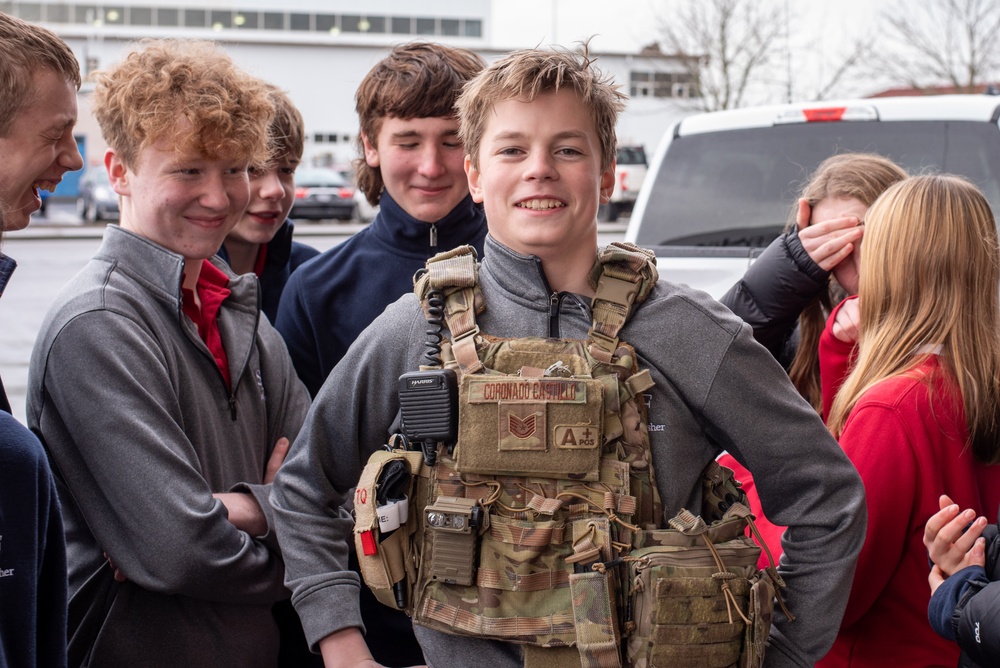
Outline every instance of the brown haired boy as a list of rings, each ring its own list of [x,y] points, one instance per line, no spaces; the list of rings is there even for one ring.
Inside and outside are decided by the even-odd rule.
[[[279,336],[259,314],[256,279],[237,276],[213,256],[249,201],[248,167],[270,159],[269,125],[275,111],[266,88],[209,43],[166,40],[143,42],[122,61],[98,76],[93,108],[109,146],[105,159],[112,186],[121,197],[121,225],[108,228],[98,253],[58,297],[43,324],[32,355],[27,410],[30,427],[42,437],[58,475],[66,525],[70,591],[70,665],[275,666],[280,636],[271,605],[288,595],[270,521],[269,482],[308,410],[308,396],[296,377]]]
[[[431,255],[468,243],[481,251],[487,228],[481,209],[469,196],[463,165],[465,152],[460,141],[454,105],[462,86],[482,69],[484,62],[472,51],[431,43],[418,42],[397,46],[365,76],[355,96],[360,125],[356,166],[358,183],[371,204],[381,206],[370,226],[293,273],[282,296],[276,326],[285,340],[299,376],[314,396],[357,336],[392,302],[412,288],[412,275]]]
[[[66,666],[67,591],[65,542],[56,485],[47,457],[38,439],[11,415],[11,405],[0,379],[0,602],[0,661],[11,666]],[[38,188],[53,188],[66,172],[81,168],[82,160],[72,133],[77,116],[76,91],[80,84],[79,66],[69,47],[51,31],[0,12],[0,216],[0,244],[6,231],[26,227],[32,213],[40,207]],[[14,259],[0,252],[0,295],[17,266]],[[7,311],[2,318],[6,324],[19,317]]]
[[[295,199],[295,171],[301,160],[304,146],[304,124],[301,115],[285,92],[272,85],[266,84],[276,112],[270,130],[274,145],[274,153],[268,164],[262,167],[252,166],[250,170],[250,200],[245,213],[228,235],[218,254],[239,274],[253,273],[259,278],[261,290],[261,309],[272,323],[276,320],[280,297],[291,273],[308,260],[319,254],[316,249],[293,240],[293,224],[287,218]]]
[[[823,656],[836,635],[864,532],[864,491],[855,471],[816,415],[794,390],[785,374],[739,320],[705,294],[660,280],[620,331],[621,340],[634,345],[640,367],[655,381],[647,397],[650,442],[665,519],[685,508],[701,508],[701,471],[726,449],[753,469],[769,510],[791,524],[786,543],[787,602],[800,618],[792,623],[777,613],[765,665],[810,665]],[[590,278],[598,254],[596,211],[613,187],[614,126],[624,99],[584,55],[564,51],[528,50],[513,53],[491,65],[467,87],[458,104],[471,194],[485,205],[491,233],[477,275],[486,309],[475,316],[481,332],[500,338],[544,337],[586,340],[592,323],[591,302],[596,290]],[[293,597],[311,642],[318,642],[329,666],[367,665],[355,601],[357,584],[346,570],[345,547],[352,524],[339,508],[349,497],[367,457],[380,448],[398,416],[397,387],[401,373],[417,370],[426,347],[426,316],[416,298],[409,296],[393,304],[355,344],[324,386],[289,458],[277,478],[273,496]],[[520,647],[502,640],[516,623],[479,614],[481,607],[435,617],[439,624],[453,618],[456,635],[415,627],[426,657],[436,668],[478,665],[511,668],[526,663]],[[502,608],[507,576],[477,579],[480,606]],[[538,665],[580,665],[564,652],[531,651]],[[496,512],[508,520],[519,510],[506,505]],[[552,617],[573,618],[574,609]]]

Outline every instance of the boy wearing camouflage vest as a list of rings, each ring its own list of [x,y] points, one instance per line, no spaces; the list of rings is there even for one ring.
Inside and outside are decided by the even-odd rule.
[[[769,518],[788,524],[781,570],[784,600],[796,621],[776,609],[764,666],[809,666],[825,654],[837,633],[865,528],[863,487],[851,464],[779,367],[738,319],[706,295],[665,281],[647,281],[640,298],[615,315],[607,315],[597,248],[596,210],[614,189],[615,126],[624,98],[580,53],[527,49],[498,60],[467,86],[458,104],[470,191],[485,207],[490,232],[465,321],[450,297],[443,308],[449,329],[441,356],[458,361],[464,378],[458,419],[468,421],[472,402],[534,400],[552,403],[576,401],[586,383],[554,379],[465,385],[493,337],[578,340],[596,357],[607,354],[615,365],[633,348],[639,382],[633,387],[648,418],[621,420],[624,429],[646,432],[661,510],[650,524],[662,529],[684,509],[703,509],[703,470],[725,449],[754,472]],[[440,520],[471,523],[481,536],[468,543],[469,564],[462,565],[460,543],[447,543],[457,562],[430,564],[444,544],[425,540],[418,586],[400,590],[399,605],[417,607],[417,634],[429,663],[438,668],[469,666],[657,665],[656,649],[639,659],[623,647],[648,620],[648,613],[627,611],[630,584],[609,594],[611,617],[630,621],[611,630],[622,651],[565,653],[563,645],[601,645],[600,633],[587,634],[600,598],[599,588],[572,589],[574,601],[536,638],[483,611],[505,607],[511,590],[539,588],[540,606],[549,603],[552,589],[575,586],[603,569],[616,569],[632,557],[641,528],[627,522],[645,500],[609,485],[602,459],[599,472],[564,458],[534,479],[524,464],[541,445],[528,442],[545,416],[530,406],[497,426],[496,418],[480,418],[483,430],[495,430],[494,448],[480,447],[478,463],[470,462],[460,436],[456,448],[438,447],[428,462],[425,453],[408,453],[417,477],[437,490],[431,499],[409,501],[420,508],[415,539]],[[372,666],[357,608],[358,583],[345,561],[354,523],[344,504],[353,500],[360,524],[368,502],[361,469],[400,427],[399,377],[428,363],[428,312],[413,294],[394,304],[366,331],[326,381],[276,481],[273,498],[292,596],[310,642],[322,653],[327,666]],[[610,534],[594,519],[592,533],[566,522],[545,535],[563,557],[552,562],[549,581],[542,585],[512,568],[488,569],[482,534],[504,535],[520,549],[541,539],[510,520],[539,498],[537,512],[565,513],[548,508],[545,490],[549,478],[574,478],[582,492],[554,494],[561,503],[594,505],[586,490],[604,489]],[[548,421],[551,440],[575,448],[591,438],[580,417]],[[468,589],[473,597],[428,604],[429,578]],[[519,369],[528,379],[564,375],[560,369]],[[638,456],[623,456],[633,471],[643,467]],[[476,484],[497,494],[468,492]],[[599,325],[618,320],[610,335]],[[369,544],[373,555],[390,544]],[[471,359],[463,342],[475,339]],[[508,473],[522,481],[506,486]],[[563,636],[556,620],[570,625]],[[614,542],[625,535],[632,545]],[[564,372],[574,380],[579,369]]]

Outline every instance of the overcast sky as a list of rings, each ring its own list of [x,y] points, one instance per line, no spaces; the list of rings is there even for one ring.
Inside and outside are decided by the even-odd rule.
[[[669,18],[669,10],[679,0],[493,0],[493,42],[499,48],[519,48],[556,43],[568,46],[593,35],[592,45],[597,51],[632,52],[658,39],[660,26]],[[793,87],[806,96],[809,80],[822,78],[824,65],[841,49],[854,37],[864,35],[871,37],[872,23],[888,0],[786,0],[789,16],[789,39],[796,47],[793,51]],[[787,79],[788,59],[782,55],[780,71],[774,73],[775,78]],[[842,95],[874,92],[860,89],[844,90]]]

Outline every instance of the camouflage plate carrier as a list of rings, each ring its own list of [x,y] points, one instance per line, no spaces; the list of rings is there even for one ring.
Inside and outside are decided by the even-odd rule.
[[[406,610],[416,623],[439,631],[522,644],[527,668],[649,666],[760,666],[770,626],[777,572],[756,569],[760,550],[745,533],[753,518],[730,471],[712,462],[704,477],[702,517],[683,511],[664,525],[652,464],[643,394],[653,386],[648,370],[639,370],[633,348],[618,340],[618,332],[658,279],[652,254],[630,244],[613,244],[602,252],[590,278],[594,287],[593,324],[586,341],[529,337],[503,341],[480,333],[474,317],[484,309],[474,249],[465,247],[433,257],[414,282],[430,321],[443,313],[451,338],[440,345],[445,367],[456,370],[458,392],[457,444],[434,444],[433,465],[400,437],[370,459],[355,494],[356,542],[364,579],[383,603]],[[403,470],[408,504],[397,521],[385,524],[386,507],[373,502],[392,467]]]

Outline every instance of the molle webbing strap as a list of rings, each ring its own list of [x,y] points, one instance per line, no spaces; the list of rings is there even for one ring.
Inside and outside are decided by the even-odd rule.
[[[576,642],[582,668],[621,668],[620,639],[617,630],[617,616],[611,600],[611,592],[606,574],[601,572],[589,572],[570,575],[570,585],[573,602],[574,619],[577,638]]]
[[[553,614],[536,617],[515,617],[501,618],[489,617],[471,611],[466,608],[425,597],[421,605],[422,618],[443,623],[463,634],[492,637],[497,639],[516,638],[525,635],[553,635],[573,629],[574,619],[572,614]]]
[[[475,318],[477,311],[482,312],[483,301],[478,286],[478,268],[475,248],[467,245],[434,256],[427,261],[426,270],[417,274],[414,278],[415,291],[427,314],[427,299],[431,291],[441,291],[445,297],[444,315],[451,337],[453,353],[464,373],[475,373],[483,368],[476,352],[475,338],[479,331]]]
[[[523,645],[522,650],[524,659],[523,668],[581,668],[581,656],[574,647],[556,647],[548,648],[530,645]]]
[[[655,263],[655,255],[650,251],[626,242],[614,242],[601,251],[589,278],[590,284],[597,291],[592,304],[593,324],[588,335],[588,350],[595,358],[609,364],[618,346],[618,335],[630,316],[634,305],[641,303],[648,295],[659,278]]]

